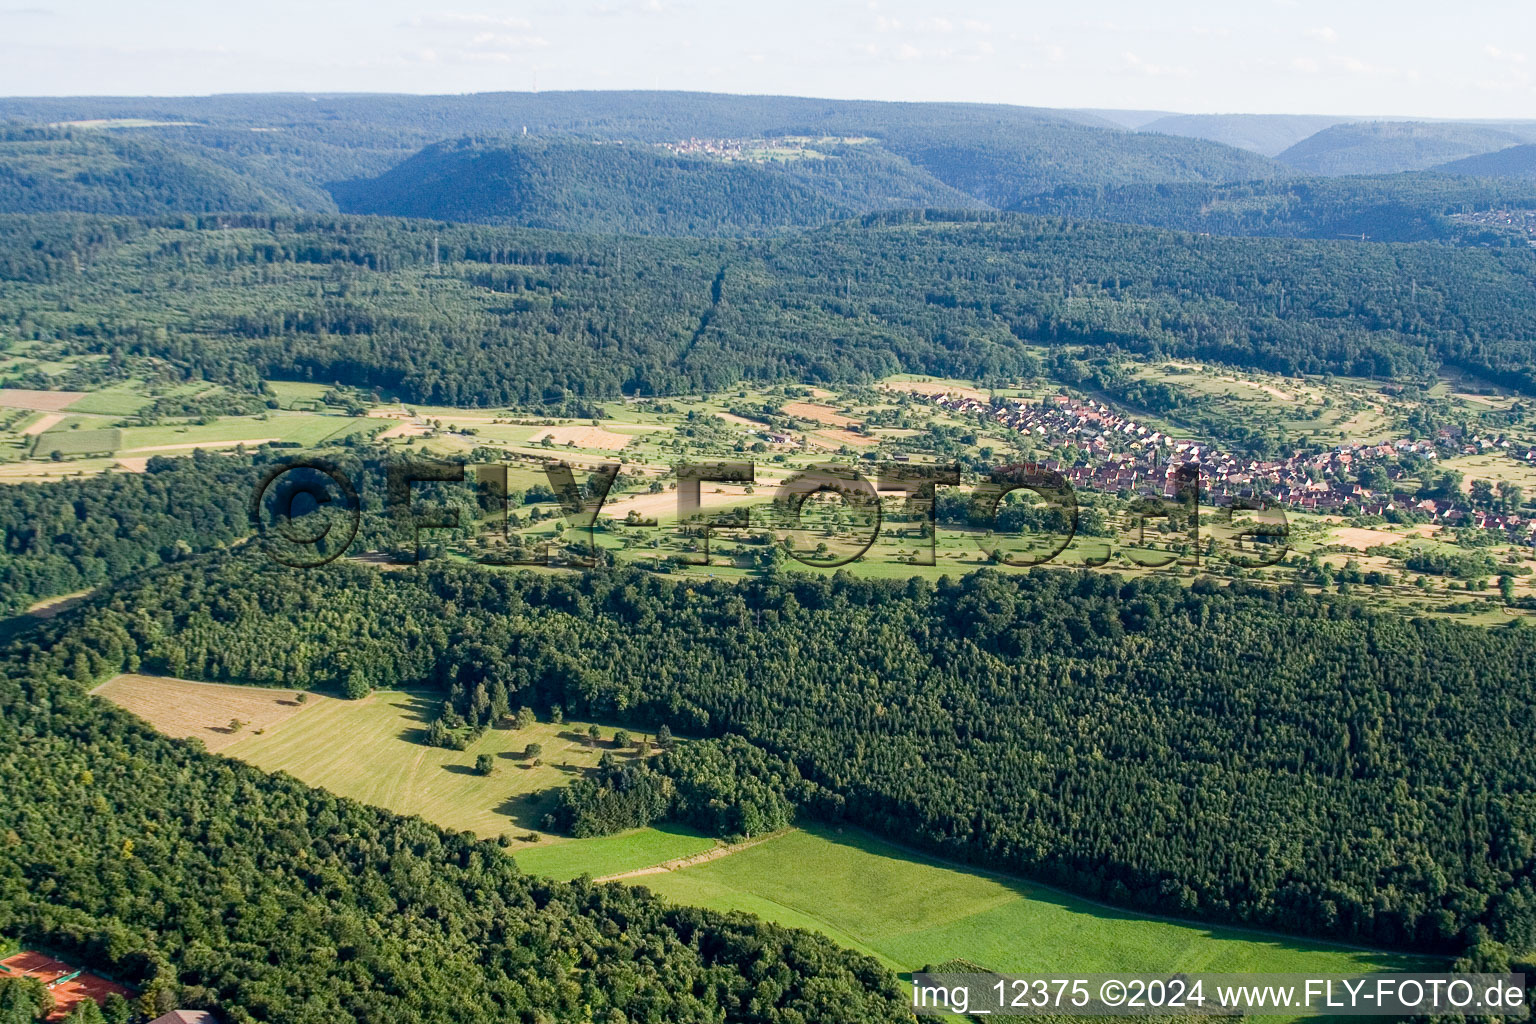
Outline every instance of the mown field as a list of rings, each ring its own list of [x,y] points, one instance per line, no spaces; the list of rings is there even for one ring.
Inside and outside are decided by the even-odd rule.
[[[273,711],[221,744],[223,753],[359,800],[488,837],[511,834],[511,849],[523,871],[563,878],[612,876],[712,851],[716,858],[684,868],[626,879],[681,904],[748,911],[784,924],[818,930],[905,973],[958,957],[997,971],[1288,971],[1329,974],[1424,965],[1427,961],[1254,932],[1152,918],[1091,903],[1024,881],[946,864],[858,832],[811,825],[738,849],[721,850],[715,839],[669,824],[586,841],[545,835],[530,844],[515,837],[537,826],[551,791],[594,765],[604,749],[588,746],[585,723],[538,723],[528,729],[493,729],[464,752],[422,745],[429,702],[413,694],[381,692],[359,702],[314,697],[296,706],[291,692],[193,683],[148,676],[122,676],[102,689],[104,695],[142,713],[164,731],[185,736],[217,728],[253,701],[274,703]],[[472,765],[480,753],[492,753],[496,767],[491,776],[476,775]],[[543,744],[542,764],[535,767],[521,753],[529,741]]]
[[[676,902],[722,909],[744,909],[784,924],[817,929],[845,944],[875,954],[902,973],[961,957],[995,971],[1024,973],[1069,970],[1080,972],[1260,971],[1332,974],[1384,968],[1404,969],[1430,961],[1351,949],[1294,938],[1151,918],[1098,905],[1016,879],[956,867],[899,848],[858,831],[809,826],[737,853],[678,871],[633,880]]]

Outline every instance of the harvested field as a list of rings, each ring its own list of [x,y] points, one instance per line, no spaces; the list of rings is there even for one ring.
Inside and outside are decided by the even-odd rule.
[[[573,444],[578,447],[585,448],[617,451],[622,449],[632,441],[633,437],[597,427],[572,425],[552,428],[541,431],[530,440],[535,443],[542,442],[547,436],[557,445]]]
[[[840,414],[830,406],[804,402],[790,402],[782,407],[784,412],[788,415],[823,423],[835,427],[846,427],[858,423],[858,421]]]
[[[122,673],[99,686],[92,692],[143,718],[162,733],[179,738],[199,738],[212,753],[224,749],[252,730],[271,728],[303,710],[329,700],[311,693],[304,704],[297,701],[295,691],[235,685],[204,683],[170,677]],[[229,726],[233,719],[245,723],[242,729],[232,731]]]
[[[12,408],[48,412],[56,412],[64,409],[74,402],[85,397],[87,393],[67,391],[47,391],[24,389],[0,388],[0,407]]]
[[[990,396],[985,392],[972,388],[939,382],[887,382],[879,386],[888,390],[907,392],[926,396],[945,395],[956,395],[984,402],[989,400]]]
[[[1352,527],[1346,527],[1333,530],[1328,537],[1328,542],[1339,544],[1363,551],[1373,547],[1398,543],[1405,539],[1404,535],[1381,530]]]
[[[600,514],[622,521],[633,509],[642,519],[675,520],[678,512],[678,495],[676,490],[669,489],[658,494],[647,493],[616,498],[604,504]],[[701,483],[701,506],[704,511],[737,505],[751,497],[764,502],[771,496],[767,488],[761,480],[755,487],[756,495],[747,495],[744,486],[709,482]]]
[[[865,447],[874,446],[879,443],[879,439],[841,429],[828,429],[814,432],[813,437],[824,439],[836,446],[848,445],[855,447]]]
[[[404,422],[385,430],[377,435],[376,440],[385,440],[403,437],[424,436],[431,432],[432,428],[426,424],[410,422]]]

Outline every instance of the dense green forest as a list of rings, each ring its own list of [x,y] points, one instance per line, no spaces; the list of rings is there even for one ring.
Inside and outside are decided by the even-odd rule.
[[[1323,175],[1387,174],[1431,168],[1453,160],[1490,152],[1521,143],[1536,141],[1536,121],[1496,123],[1364,121],[1335,125],[1310,136],[1277,155],[1276,160],[1304,174]]]
[[[1427,376],[1442,364],[1472,371],[1525,392],[1536,393],[1536,306],[1529,301],[1536,254],[1528,250],[1194,236],[1143,227],[1013,215],[895,213],[765,240],[620,239],[370,218],[203,217],[155,223],[82,217],[0,217],[0,329],[23,338],[57,339],[71,352],[158,356],[194,375],[256,390],[262,376],[335,382],[388,390],[412,401],[480,406],[720,389],[745,378],[849,382],[909,371],[973,378],[1033,376],[1041,346],[1074,345],[1201,358],[1277,371],[1393,377]]]
[[[1536,179],[1536,144],[1515,145],[1492,152],[1442,164],[1437,170],[1446,173],[1463,175]]]
[[[0,615],[12,615],[39,599],[92,587],[146,568],[233,542],[250,532],[247,504],[265,462],[260,459],[222,457],[199,452],[189,459],[152,458],[143,474],[103,474],[34,485],[0,487]]]
[[[430,147],[379,177],[334,187],[341,208],[348,212],[626,234],[699,235],[759,234],[786,226],[820,224],[876,209],[911,207],[975,207],[981,204],[900,159],[870,146],[829,144],[808,150],[808,156],[783,161],[728,161],[676,155],[645,145],[562,140],[542,141],[465,139]]]
[[[237,210],[284,210],[293,204],[245,175],[229,169],[197,153],[151,140],[140,140],[109,132],[84,130],[64,131],[0,127],[0,213],[40,213],[65,211],[154,217],[165,213]]]
[[[684,1022],[866,1022],[910,1020],[906,997],[888,970],[823,938],[746,917],[664,906],[642,890],[525,878],[498,847],[336,797],[173,741],[82,690],[97,677],[135,665],[150,611],[126,612],[119,606],[50,624],[31,644],[9,650],[0,677],[0,931],[118,976],[144,990],[144,1009],[158,1013],[173,1006],[216,1007],[234,1024],[279,1020],[296,1024],[498,1021],[680,1024]],[[179,591],[181,580],[161,575],[160,583]]]
[[[732,733],[721,739],[698,740],[669,748],[653,763],[621,763],[605,754],[594,777],[580,779],[556,794],[556,806],[547,816],[546,827],[578,837],[601,835],[647,825],[664,818],[683,822],[708,834],[735,840],[760,835],[792,824],[798,805],[810,803],[816,797],[816,787],[802,779],[792,759],[770,753]],[[466,693],[460,698],[470,715],[475,715],[473,695]]]
[[[1030,198],[1018,207],[1024,212],[1083,219],[1116,221],[1215,234],[1328,239],[1347,237],[1380,242],[1444,241],[1463,244],[1526,245],[1524,234],[1502,233],[1452,220],[1452,214],[1500,208],[1536,209],[1536,183],[1457,177],[1446,174],[1416,173],[1374,177],[1311,178],[1221,185],[1190,183],[1114,187],[1066,186]],[[1467,169],[1467,175],[1490,173]]]
[[[427,566],[387,573],[341,563],[305,573],[226,556],[151,572],[97,601],[89,618],[113,637],[109,658],[136,657],[142,669],[217,680],[361,687],[438,686],[455,715],[476,722],[498,707],[559,704],[579,714],[695,734],[734,734],[795,766],[777,788],[811,814],[847,820],[948,856],[1023,873],[1123,905],[1385,944],[1451,951],[1488,934],[1523,949],[1536,940],[1531,746],[1535,632],[1470,628],[1373,611],[1357,603],[1248,586],[1040,571],[1015,578],[988,572],[931,583],[794,577],[747,583],[678,583],[636,572],[557,576]],[[88,676],[94,663],[81,654],[74,673]]]

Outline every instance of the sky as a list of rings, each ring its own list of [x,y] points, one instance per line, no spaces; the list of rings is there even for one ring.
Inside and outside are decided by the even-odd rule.
[[[0,95],[196,95],[227,92],[385,92],[448,93],[574,89],[667,89],[898,100],[953,100],[1058,107],[1477,118],[1536,118],[1536,0],[1371,0],[1200,0],[978,3],[907,0],[581,0],[486,3],[410,0],[258,0],[0,0]]]

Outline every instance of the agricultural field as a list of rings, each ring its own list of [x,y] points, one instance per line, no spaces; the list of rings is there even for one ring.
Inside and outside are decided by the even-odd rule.
[[[223,752],[243,738],[246,729],[263,732],[276,727],[302,711],[314,710],[331,698],[301,693],[297,691],[234,685],[205,683],[170,677],[122,673],[97,687],[93,693],[134,713],[165,734],[179,738],[196,738],[211,752]]]
[[[681,825],[663,823],[656,826],[632,830],[604,837],[544,843],[519,847],[515,856],[519,866],[524,872],[568,880],[584,875],[597,879],[628,873],[722,849],[719,841]]]
[[[902,974],[959,957],[996,972],[1101,972],[1246,971],[1339,974],[1376,969],[1430,969],[1431,961],[1245,930],[1189,924],[1113,909],[1016,879],[954,866],[902,849],[853,829],[807,826],[696,866],[632,880],[675,902],[724,910],[747,910],[786,925],[819,930],[847,946],[873,954]]]
[[[1178,390],[1183,402],[1175,409],[1141,410],[1146,421],[1174,432],[1220,441],[1222,425],[1276,429],[1286,437],[1311,443],[1373,442],[1390,439],[1402,403],[1382,393],[1382,383],[1348,378],[1297,378],[1177,361],[1139,365],[1131,376],[1137,381],[1166,384]]]
[[[562,527],[582,526],[549,500],[544,466],[555,459],[575,466],[578,481],[601,465],[619,463],[623,473],[601,509],[593,541],[615,560],[671,573],[729,578],[762,572],[784,534],[775,529],[766,504],[785,479],[809,466],[831,462],[872,471],[876,464],[960,463],[970,487],[988,465],[1078,457],[1062,437],[1019,434],[934,404],[944,394],[982,401],[1005,396],[1045,406],[1065,395],[1135,407],[1088,383],[1079,388],[1046,378],[1009,386],[905,374],[868,386],[820,387],[744,384],[712,394],[604,401],[589,419],[543,415],[538,409],[471,409],[403,403],[387,394],[309,382],[268,381],[264,411],[247,415],[204,414],[142,422],[132,412],[150,393],[212,408],[230,396],[216,385],[116,382],[88,392],[0,388],[0,483],[48,480],[108,470],[142,471],[152,456],[248,449],[275,442],[313,451],[352,436],[366,436],[402,455],[505,464],[514,501],[507,523],[520,542],[538,548],[562,540]],[[1450,378],[1407,395],[1378,382],[1339,377],[1294,378],[1192,362],[1120,360],[1105,387],[1138,400],[1174,393],[1181,397],[1171,408],[1134,415],[1149,428],[1219,447],[1227,436],[1281,435],[1320,451],[1337,442],[1412,436],[1421,423],[1451,422],[1509,440],[1504,448],[1455,455],[1417,468],[1409,492],[1451,472],[1464,496],[1481,480],[1536,494],[1536,466],[1510,456],[1523,440],[1536,444],[1518,400],[1482,382]],[[1336,577],[1371,572],[1372,584],[1353,592],[1394,606],[1496,625],[1532,617],[1533,610],[1500,598],[1536,599],[1536,552],[1507,538],[1492,544],[1449,530],[1433,543],[1411,524],[1290,512],[1291,555],[1284,564],[1250,573],[1275,582],[1323,586],[1319,565]],[[938,578],[998,564],[990,550],[1028,562],[1054,546],[1045,536],[995,535],[950,520],[930,539],[899,493],[881,495],[882,525],[873,544],[847,566],[824,569],[786,562],[796,572],[847,571],[866,576]],[[1194,556],[1172,534],[1134,543],[1123,527],[1131,520],[1111,495],[1083,495],[1114,518],[1112,536],[1085,530],[1047,564],[1128,573],[1162,572],[1188,578],[1224,563]],[[715,530],[705,562],[701,538],[678,528],[677,465],[721,459],[753,462],[753,484],[705,483],[700,494],[705,512],[749,514],[749,528]],[[1412,573],[1403,560],[1420,549],[1455,555],[1477,541],[1499,570],[1471,576]],[[796,547],[856,550],[860,524],[820,499],[818,528],[801,532]],[[500,541],[458,538],[449,544],[449,557],[474,560]],[[1222,513],[1202,509],[1202,550]]]
[[[400,813],[418,814],[444,827],[508,838],[522,870],[568,880],[582,875],[642,886],[677,904],[753,912],[779,923],[818,930],[844,945],[874,955],[902,974],[958,957],[997,971],[1287,971],[1332,975],[1381,968],[1428,968],[1429,961],[1250,931],[1189,924],[1112,909],[1013,878],[951,865],[851,830],[811,824],[731,847],[687,828],[666,824],[600,838],[577,840],[536,833],[551,791],[593,767],[605,749],[588,746],[585,723],[538,723],[526,729],[492,729],[463,752],[427,746],[421,741],[433,702],[406,692],[378,692],[356,702],[309,693],[301,704],[294,691],[213,684],[142,675],[119,675],[95,693],[133,711],[169,735],[198,737],[213,750]],[[494,757],[493,775],[480,776],[472,765],[481,753]],[[535,765],[521,753],[530,741],[543,744],[542,763]]]
[[[427,697],[397,692],[376,692],[357,702],[309,694],[301,704],[294,692],[195,682],[126,674],[103,685],[97,694],[135,712],[169,735],[200,737],[209,748],[273,771],[282,770],[341,795],[427,818],[449,829],[474,831],[485,837],[537,834],[551,791],[593,767],[612,742],[590,745],[586,723],[538,723],[526,729],[493,728],[463,751],[429,746],[423,741],[437,704]],[[490,776],[478,775],[473,765],[482,753],[492,756],[495,766]],[[531,742],[543,747],[537,758],[524,755]],[[238,719],[247,724],[231,732],[229,722]]]

